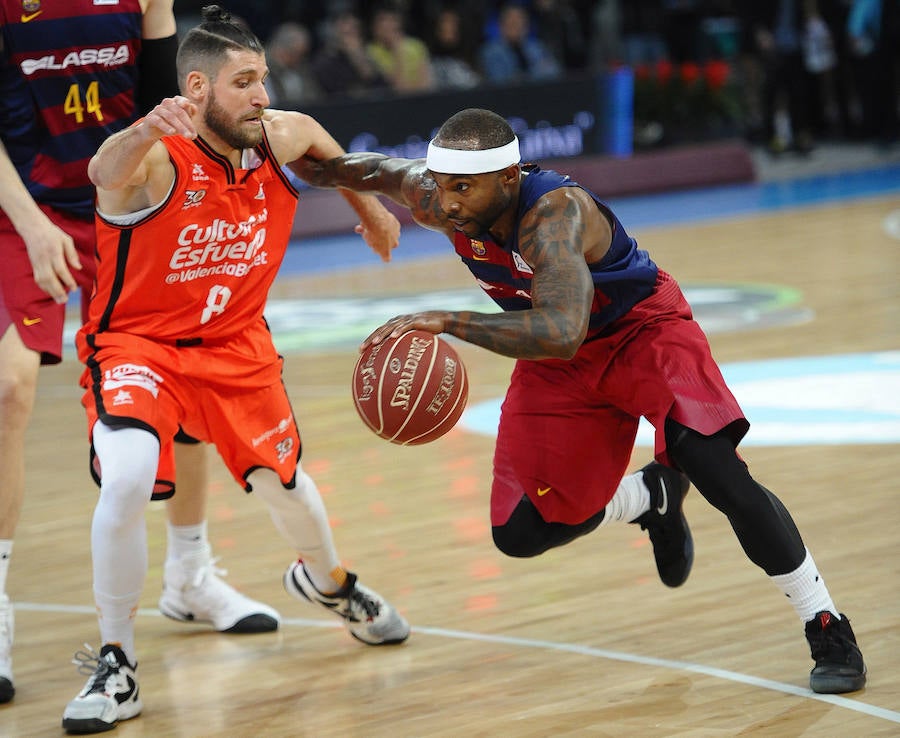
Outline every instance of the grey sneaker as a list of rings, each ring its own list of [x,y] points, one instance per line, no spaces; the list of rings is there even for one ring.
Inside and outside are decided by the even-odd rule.
[[[328,596],[318,591],[309,578],[301,561],[296,561],[285,571],[284,586],[287,592],[297,598],[316,603],[345,620],[346,627],[354,637],[368,645],[382,645],[403,643],[408,637],[410,630],[409,624],[389,603],[378,594],[360,584],[355,574],[348,572],[348,580],[340,591]]]

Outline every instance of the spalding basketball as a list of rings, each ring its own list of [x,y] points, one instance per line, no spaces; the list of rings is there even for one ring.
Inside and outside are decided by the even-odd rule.
[[[416,445],[433,441],[448,432],[460,418],[467,402],[468,384],[465,368],[456,351],[448,342],[429,332],[414,329],[395,339],[389,339],[368,347],[361,354],[353,372],[352,392],[356,408],[363,421],[380,437],[400,445]]]

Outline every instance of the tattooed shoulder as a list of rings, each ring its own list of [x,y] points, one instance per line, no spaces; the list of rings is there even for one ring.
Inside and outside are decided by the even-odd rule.
[[[584,215],[580,199],[569,197],[567,191],[555,190],[540,198],[533,208],[523,216],[519,225],[519,243],[522,254],[529,262],[538,261],[546,255],[566,251],[581,251],[584,234]]]

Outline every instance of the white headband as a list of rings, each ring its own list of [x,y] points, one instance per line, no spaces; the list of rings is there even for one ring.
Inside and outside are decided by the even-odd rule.
[[[426,165],[429,170],[439,173],[450,174],[479,174],[498,171],[520,162],[519,142],[515,136],[512,141],[505,145],[494,148],[479,150],[464,150],[444,148],[430,142],[427,150]]]

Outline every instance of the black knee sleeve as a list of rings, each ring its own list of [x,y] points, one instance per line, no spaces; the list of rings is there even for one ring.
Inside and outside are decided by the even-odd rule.
[[[690,479],[701,495],[728,518],[747,556],[770,575],[782,574],[795,570],[805,558],[805,546],[790,513],[776,496],[752,478],[746,465],[739,457],[731,440],[724,434],[705,436],[669,419],[665,424],[667,448],[670,457]]]
[[[604,514],[602,510],[582,523],[574,525],[545,521],[527,496],[523,496],[505,525],[492,527],[493,540],[498,549],[507,556],[524,558],[537,556],[551,549],[565,544],[594,530],[603,519]]]

